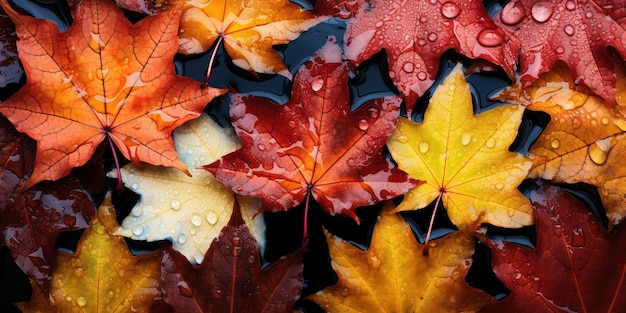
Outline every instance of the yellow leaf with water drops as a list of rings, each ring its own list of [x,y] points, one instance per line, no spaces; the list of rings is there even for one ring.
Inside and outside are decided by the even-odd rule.
[[[387,202],[375,227],[369,249],[364,252],[351,244],[326,232],[327,240],[332,261],[332,266],[338,276],[338,283],[308,297],[329,312],[474,312],[493,299],[481,290],[470,287],[464,279],[472,263],[472,256],[474,252],[474,239],[470,229],[456,232],[445,237],[430,242],[430,254],[427,258],[421,254],[422,249],[414,237],[408,224],[397,214],[392,213],[393,203]]]
[[[626,117],[620,112],[620,108],[606,103],[599,97],[595,96],[585,87],[575,85],[571,74],[565,66],[557,65],[554,69],[543,75],[532,85],[521,92],[516,92],[506,100],[527,104],[529,109],[546,112],[551,116],[551,121],[531,148],[530,153],[536,156],[533,167],[530,172],[530,178],[541,178],[561,183],[585,183],[597,186],[610,223],[615,226],[626,216],[626,168],[623,157],[626,153]]]
[[[533,224],[532,205],[516,188],[525,178],[532,164],[531,158],[507,150],[516,137],[523,113],[523,107],[516,105],[503,105],[475,115],[473,109],[470,90],[458,65],[446,78],[433,94],[421,124],[402,118],[394,132],[387,142],[388,147],[399,167],[413,177],[425,180],[427,182],[409,191],[396,211],[422,209],[434,201],[441,201],[447,210],[449,218],[455,225],[462,227],[477,222],[481,223],[486,222],[497,226],[514,228]]]
[[[23,312],[106,312],[110,313],[121,312],[149,312],[155,297],[159,295],[160,274],[161,251],[132,256],[123,238],[110,234],[117,226],[114,209],[111,203],[110,193],[108,193],[97,214],[80,239],[75,254],[58,251],[57,266],[53,274],[49,299],[45,298],[42,292],[34,292],[30,301],[16,304]]]
[[[219,45],[222,41],[226,51],[236,65],[247,70],[263,73],[277,73],[286,77],[292,77],[279,54],[274,50],[273,46],[287,43],[295,39],[303,32],[322,21],[324,19],[315,16],[298,5],[287,0],[247,0],[243,1],[227,0],[186,0],[180,24],[180,41],[179,52],[187,54],[201,53],[209,50],[217,40]]]
[[[219,234],[230,218],[235,200],[234,193],[214,178],[213,174],[197,167],[214,162],[222,156],[238,149],[242,145],[231,127],[222,128],[204,112],[200,118],[187,122],[174,131],[173,136],[178,155],[192,175],[191,177],[175,169],[148,165],[138,166],[131,163],[120,169],[125,186],[142,196],[115,234],[138,240],[156,241],[167,239],[172,240],[172,246],[190,261],[200,264],[211,243]],[[262,249],[264,245],[264,223],[262,218],[251,219],[260,207],[260,200],[250,197],[239,197],[238,201],[242,209],[242,216]],[[116,172],[112,171],[108,176],[117,177]]]

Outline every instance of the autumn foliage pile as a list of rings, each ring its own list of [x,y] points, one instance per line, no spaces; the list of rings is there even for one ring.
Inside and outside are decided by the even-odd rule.
[[[74,20],[66,31],[52,21],[31,17],[33,1],[17,5],[2,0],[0,62],[0,223],[3,263],[0,267],[0,309],[39,312],[317,312],[626,312],[626,233],[620,224],[626,214],[626,140],[626,4],[621,0],[517,0],[486,5],[479,1],[411,0],[323,0],[298,4],[283,0],[153,0],[72,0],[65,6]],[[243,92],[235,81],[212,88],[227,67],[254,87],[277,77],[285,82],[286,103],[277,103],[258,90]],[[330,36],[296,62],[286,62],[289,44],[324,25],[337,25],[341,36]],[[30,296],[11,292],[7,274],[18,266],[33,286]],[[389,92],[360,97],[355,81],[377,78],[389,84]],[[206,77],[184,77],[178,61],[205,60]],[[507,82],[486,95],[475,83],[476,77]],[[218,106],[228,110],[226,121],[214,112]],[[80,236],[77,244],[68,233]]]

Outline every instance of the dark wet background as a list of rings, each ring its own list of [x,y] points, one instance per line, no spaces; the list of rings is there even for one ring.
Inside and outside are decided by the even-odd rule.
[[[322,225],[332,233],[352,242],[361,249],[367,248],[381,205],[356,209],[362,224],[358,225],[351,219],[343,217],[331,217],[323,213],[312,199],[309,205],[309,249],[305,259],[303,295],[313,293],[335,283],[337,278],[331,267]],[[218,50],[209,85],[224,88],[233,88],[240,92],[268,98],[279,104],[284,104],[290,97],[291,83],[282,76],[261,74],[257,77],[233,65],[221,46]],[[267,243],[263,260],[268,264],[284,255],[297,250],[301,245],[304,203],[287,212],[266,214],[257,218],[264,218],[267,224]],[[368,100],[395,94],[396,90],[388,76],[385,51],[381,51],[357,70],[345,87],[350,89],[353,111]],[[275,47],[282,54],[291,73],[295,75],[299,67],[333,35],[341,46],[346,24],[342,20],[332,19],[311,29],[289,44]],[[9,303],[28,300],[32,291],[26,275],[15,265],[7,248],[3,246],[0,250],[0,312],[18,312]],[[477,242],[473,265],[465,279],[470,285],[484,290],[500,300],[510,292],[495,278],[490,265],[490,251],[484,244]],[[502,104],[490,101],[489,96],[511,84],[502,71],[483,74],[473,74],[467,77],[472,92],[475,114]],[[62,31],[68,28],[72,21],[67,5],[61,1],[49,0],[14,0],[13,2],[31,15],[48,19],[55,22]],[[509,149],[526,155],[530,146],[550,120],[548,114],[526,110],[518,137]],[[433,90],[459,61],[467,68],[472,65],[472,61],[450,50],[441,60],[438,79],[430,90],[418,100],[412,119],[420,122]],[[178,73],[204,82],[208,62],[211,56],[209,52],[201,55],[191,56],[177,56],[175,62]],[[536,238],[534,226],[513,230],[489,226],[487,235],[495,240],[509,241],[532,247]],[[595,216],[606,226],[606,218],[595,187],[578,184],[561,187],[586,203]],[[419,211],[401,213],[418,239],[423,244],[434,204]],[[207,108],[207,112],[223,126],[229,124],[228,109],[229,97],[225,96],[214,100]],[[114,200],[120,221],[128,214],[139,197],[127,189],[122,193],[114,196]],[[431,241],[456,230],[442,209],[438,209]],[[61,234],[56,242],[59,249],[74,250],[82,231]],[[127,240],[131,248],[137,253],[158,249],[162,243],[149,243]],[[307,312],[317,312],[322,310],[312,301],[299,301],[296,306]],[[114,167],[112,153],[107,146],[103,155],[106,172]],[[0,100],[4,100],[21,85],[12,84],[0,90]],[[488,0],[486,6],[492,14],[500,10],[502,3]],[[526,181],[518,188],[524,193],[535,187],[534,181]],[[126,11],[128,19],[135,21],[141,19],[143,15]],[[117,181],[107,178],[106,186],[114,191]],[[93,195],[97,206],[104,196],[104,191]],[[300,4],[307,8],[312,8],[312,1],[300,0]],[[389,157],[388,151],[382,151]]]

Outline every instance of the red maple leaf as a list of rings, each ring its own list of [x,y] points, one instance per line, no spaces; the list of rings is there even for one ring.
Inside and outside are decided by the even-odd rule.
[[[0,217],[0,246],[7,245],[18,266],[47,294],[56,260],[56,238],[59,233],[87,227],[89,222],[95,215],[95,210],[90,197],[81,187],[75,176],[69,176],[53,184],[49,183],[40,184],[26,191],[21,190],[33,171],[35,142],[23,134],[17,132],[5,118],[0,117]]]
[[[514,243],[486,241],[493,253],[492,265],[497,276],[511,290],[511,294],[502,301],[486,307],[481,312],[626,312],[626,230],[618,228],[614,234],[609,235],[582,203],[573,196],[556,187],[544,185],[532,192],[531,197],[535,209],[537,236],[536,249],[520,246]]]
[[[436,76],[441,55],[448,49],[454,49],[470,58],[481,58],[501,66],[512,76],[515,59],[504,56],[502,49],[504,34],[491,20],[481,1],[453,1],[371,0],[369,8],[363,5],[356,15],[356,20],[348,26],[345,36],[346,45],[345,52],[346,56],[358,65],[382,49],[386,49],[390,76],[395,85],[404,96],[409,115],[416,101],[432,84]]]
[[[263,270],[258,245],[243,221],[238,205],[236,202],[230,222],[212,243],[201,265],[194,266],[182,255],[171,248],[167,248],[162,263],[162,277],[164,296],[164,302],[170,306],[170,311],[162,302],[155,305],[155,311],[192,312],[285,312],[293,310],[293,306],[301,292],[303,280],[302,274],[303,268],[302,262],[304,247],[294,253],[283,257]]]
[[[396,97],[389,97],[369,102],[354,112],[350,111],[347,83],[348,75],[347,66],[341,62],[339,47],[335,44],[328,44],[297,72],[294,83],[292,100],[282,106],[260,97],[233,95],[230,112],[233,125],[243,144],[242,148],[205,167],[219,180],[237,193],[261,197],[265,211],[285,211],[297,205],[312,195],[327,213],[347,215],[357,219],[354,211],[357,207],[371,204],[400,195],[419,183],[397,168],[382,154],[383,146],[395,127],[399,113],[400,99]]]
[[[581,1],[565,0],[557,1],[516,0],[509,2],[493,20],[504,29],[507,38],[506,47],[520,56],[520,80],[523,87],[527,87],[542,74],[549,71],[557,61],[565,62],[571,70],[577,83],[584,83],[595,93],[610,103],[616,103],[615,92],[616,77],[613,63],[606,47],[610,46],[615,48],[623,60],[626,56],[626,32],[624,28],[624,1]]]

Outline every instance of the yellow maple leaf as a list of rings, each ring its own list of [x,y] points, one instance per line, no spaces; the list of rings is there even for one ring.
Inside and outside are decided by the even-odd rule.
[[[298,5],[286,0],[245,0],[241,1],[227,0],[186,0],[180,26],[180,43],[179,52],[187,54],[201,53],[210,49],[217,39],[222,40],[228,54],[236,65],[247,70],[263,73],[277,73],[288,78],[292,77],[279,54],[273,49],[274,45],[285,44],[295,39],[303,32],[322,21],[323,18],[316,17]]]
[[[80,239],[76,252],[72,254],[58,251],[57,267],[53,274],[49,299],[45,298],[41,292],[34,292],[30,302],[16,304],[22,311],[33,312],[149,312],[155,297],[159,294],[158,288],[160,284],[160,264],[162,252],[155,252],[136,256],[132,256],[123,238],[109,234],[118,226],[109,193],[99,208],[97,217],[93,219],[90,225]]]
[[[421,254],[422,248],[417,242],[408,225],[399,215],[392,213],[393,206],[392,202],[387,202],[374,229],[371,245],[367,251],[362,251],[351,244],[326,232],[333,268],[338,274],[338,283],[308,297],[316,302],[328,312],[474,312],[493,299],[481,290],[470,287],[464,279],[471,265],[474,251],[474,239],[469,231],[460,231],[431,242],[431,253],[427,258]]]
[[[424,122],[420,124],[401,118],[397,128],[387,142],[390,151],[400,168],[413,177],[426,180],[424,184],[418,186],[407,193],[402,203],[398,206],[397,211],[421,209],[437,199],[441,200],[448,213],[450,220],[459,227],[467,226],[477,221],[489,223],[497,226],[513,228],[533,224],[532,205],[516,188],[527,175],[532,163],[529,157],[508,151],[509,146],[515,139],[524,109],[518,105],[504,105],[474,116],[470,90],[458,65],[434,92],[424,116]]]
[[[593,95],[589,89],[575,85],[570,71],[564,65],[559,63],[549,72],[543,75],[532,85],[521,91],[507,92],[510,96],[505,96],[508,101],[521,103],[527,105],[529,109],[547,112],[551,117],[551,121],[528,152],[536,156],[529,177],[546,179],[561,183],[574,183],[581,182],[597,186],[610,223],[615,226],[626,216],[626,202],[624,198],[626,182],[626,168],[623,164],[623,156],[626,152],[626,116],[620,112],[621,108],[607,103],[599,97]]]

